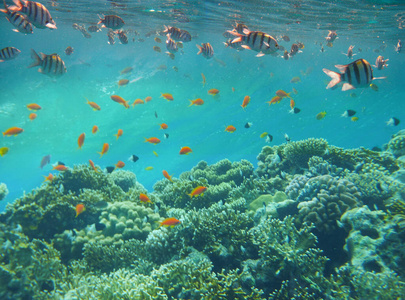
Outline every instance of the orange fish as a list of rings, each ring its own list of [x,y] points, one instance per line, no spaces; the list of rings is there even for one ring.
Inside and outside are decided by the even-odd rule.
[[[132,106],[135,106],[140,104],[144,104],[144,101],[141,99],[137,99],[133,102]]]
[[[245,96],[243,100],[243,102],[241,106],[243,109],[249,104],[250,100],[250,96]]]
[[[220,91],[218,89],[212,88],[214,89],[210,89],[208,92],[208,94],[213,95],[213,96],[218,94]]]
[[[294,109],[295,105],[295,101],[292,99],[290,99],[290,108],[293,109]]]
[[[54,178],[53,174],[51,173],[50,172],[48,176],[44,176],[45,180],[44,178],[44,181],[48,181],[52,182],[52,181]]]
[[[173,182],[172,177],[173,176],[170,176],[166,170],[163,170],[162,172],[164,177],[170,181]]]
[[[290,93],[286,93],[285,91],[281,90],[277,90],[276,93],[276,95],[282,98],[289,98],[291,99]]]
[[[160,124],[160,129],[163,129],[164,130],[168,128],[168,125],[164,123]]]
[[[117,140],[121,135],[122,137],[123,132],[122,128],[121,130],[120,128],[117,133],[118,134],[115,134]]]
[[[163,226],[168,227],[173,227],[181,223],[179,220],[173,217],[169,218],[167,218],[161,222],[160,221],[160,225],[159,227]]]
[[[278,96],[274,96],[271,100],[271,101],[265,102],[270,104],[269,105],[273,104],[278,103],[282,100],[282,97]]]
[[[28,104],[27,107],[29,110],[33,110],[38,111],[36,110],[41,110],[41,106],[37,105],[39,104],[32,103],[30,104]]]
[[[87,209],[85,208],[84,204],[77,204],[75,210],[76,210],[76,214],[75,218],[76,218]]]
[[[113,95],[112,94],[111,99],[114,101],[122,105],[126,108],[129,108],[129,101],[126,101],[121,97],[117,95]]]
[[[29,118],[31,121],[35,119],[36,119],[37,115],[38,114],[32,113],[29,115]]]
[[[160,143],[160,139],[159,139],[155,137],[150,137],[152,138],[145,138],[145,142],[149,142],[149,143],[153,144],[157,145],[156,144]]]
[[[141,202],[146,203],[152,203],[152,202],[146,194],[142,193],[141,192],[139,197],[141,201]]]
[[[127,67],[123,69],[120,73],[122,76],[122,74],[126,74],[132,72],[133,68],[131,67]]]
[[[80,135],[78,139],[78,147],[80,150],[83,145],[85,138],[85,133],[84,133],[80,134]]]
[[[128,84],[129,82],[129,80],[127,79],[122,79],[118,81],[118,86],[123,86]]]
[[[92,107],[94,111],[98,111],[102,109],[100,107],[97,103],[89,101],[86,97],[85,99],[87,100],[87,104],[88,104]]]
[[[202,83],[204,87],[206,83],[206,78],[204,74],[202,72],[201,75],[203,80]]]
[[[97,125],[94,125],[92,129],[92,133],[94,134],[98,132],[99,129]]]
[[[194,105],[199,106],[204,104],[204,101],[200,98],[198,98],[194,100],[190,100],[189,98],[190,103],[191,102],[189,106],[190,106]]]
[[[188,194],[191,198],[201,196],[199,195],[203,196],[203,194],[207,189],[208,188],[203,186],[199,186],[195,188],[194,188],[192,192],[189,194]]]
[[[173,101],[174,99],[172,95],[173,94],[166,93],[162,93],[161,96],[162,97],[169,101]]]
[[[145,103],[146,103],[152,100],[152,97],[151,96],[147,96],[145,99]]]
[[[108,143],[104,143],[102,149],[102,151],[97,153],[101,154],[100,155],[100,157],[101,157],[108,152],[109,148],[109,144]]]
[[[186,146],[184,147],[182,147],[179,153],[181,155],[187,155],[192,152],[191,148]]]
[[[52,170],[56,170],[62,172],[67,170],[68,168],[64,165],[58,165],[54,166]]]
[[[117,169],[119,169],[124,167],[125,165],[125,163],[121,161],[118,161],[116,165],[115,163],[115,169],[119,168]]]
[[[226,127],[225,131],[232,133],[237,130],[236,129],[236,128],[232,125],[230,125]]]
[[[232,88],[232,92],[235,92],[235,88],[233,86]]]
[[[89,163],[91,167],[92,167],[95,172],[98,172],[96,167],[95,166],[94,162],[91,160],[89,160]]]
[[[3,131],[3,136],[10,136],[14,135],[15,136],[23,132],[24,130],[22,128],[16,127],[12,127],[8,129],[4,132]]]

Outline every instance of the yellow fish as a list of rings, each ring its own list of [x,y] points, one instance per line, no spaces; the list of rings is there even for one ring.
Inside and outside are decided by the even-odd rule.
[[[377,92],[378,90],[378,86],[377,85],[372,83],[373,84],[370,84],[371,89]]]
[[[319,120],[323,119],[326,115],[326,111],[322,111],[324,112],[321,112],[316,115],[316,119]]]
[[[1,148],[0,149],[0,155],[3,156],[8,153],[9,149],[8,147],[3,147]]]
[[[156,151],[153,151],[153,153],[157,158],[158,156],[158,155]]]
[[[263,132],[260,136],[260,138],[263,138],[267,136],[269,134],[267,132]]]
[[[151,166],[149,166],[144,169],[147,171],[153,170],[153,167]]]
[[[352,116],[351,121],[355,122],[359,120],[359,118],[357,117],[353,117]]]

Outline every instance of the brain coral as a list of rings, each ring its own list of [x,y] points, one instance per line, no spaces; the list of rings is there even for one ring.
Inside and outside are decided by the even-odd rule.
[[[283,152],[284,157],[292,163],[302,168],[308,168],[308,160],[313,156],[318,156],[322,157],[326,152],[328,145],[327,141],[323,139],[309,138],[310,139],[294,142],[290,142],[284,147]]]
[[[354,184],[344,179],[338,179],[329,175],[325,175],[312,178],[308,180],[297,198],[299,202],[298,207],[299,212],[295,223],[299,225],[306,224],[315,224],[317,230],[326,233],[331,232],[337,228],[337,224],[336,221],[339,220],[342,214],[349,209],[363,205],[362,204],[360,198],[360,194]]]
[[[135,174],[129,171],[123,170],[117,170],[109,174],[109,176],[114,182],[117,186],[121,187],[121,188],[124,192],[128,192],[129,189],[134,187],[137,183],[136,176]]]
[[[393,135],[387,146],[387,150],[393,154],[397,157],[405,155],[405,130],[402,130],[397,133]]]

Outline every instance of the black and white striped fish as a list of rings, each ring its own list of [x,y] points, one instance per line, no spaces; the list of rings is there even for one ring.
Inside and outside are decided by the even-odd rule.
[[[122,44],[128,44],[128,38],[125,31],[121,30],[120,30],[113,32],[116,33],[118,35],[119,39]]]
[[[10,60],[16,58],[21,51],[18,49],[14,47],[7,47],[0,50],[0,62],[2,62],[6,60]]]
[[[52,18],[48,10],[45,6],[40,3],[32,1],[20,0],[13,0],[16,6],[9,7],[10,10],[23,13],[34,26],[38,28],[44,28],[57,29],[55,21]]]
[[[338,68],[341,74],[324,68],[323,70],[326,74],[332,78],[332,79],[326,87],[327,89],[332,88],[341,82],[344,82],[342,89],[342,91],[353,89],[360,87],[365,87],[369,86],[372,81],[376,79],[383,79],[386,77],[381,77],[377,78],[373,77],[373,71],[370,64],[364,59],[359,59],[347,65],[335,65],[336,68]]]
[[[164,24],[165,29],[163,32],[171,35],[170,36],[170,37],[175,40],[185,42],[190,42],[191,40],[191,35],[188,31],[184,30],[175,27],[169,26],[165,26]]]
[[[178,51],[178,48],[176,42],[171,38],[170,34],[167,34],[166,45],[167,50],[171,53],[174,53]]]
[[[6,14],[7,15],[6,17],[9,22],[14,26],[17,28],[12,30],[14,31],[26,34],[32,34],[33,32],[32,25],[26,17],[18,12],[14,12],[9,9],[6,4],[5,0],[3,0],[5,9],[6,10],[0,9],[0,11]]]
[[[388,63],[389,59],[384,59],[384,57],[382,56],[378,56],[375,63],[374,68],[375,66],[378,70],[382,70],[384,67],[388,67],[387,61]]]
[[[103,24],[104,27],[110,28],[114,30],[122,28],[125,24],[125,23],[122,18],[116,15],[110,15],[104,16],[103,14],[103,17],[99,16],[100,20],[97,24]]]
[[[198,45],[196,45],[199,50],[199,53],[198,51],[197,55],[202,54],[203,56],[204,57],[208,59],[212,57],[214,55],[214,51],[210,43],[202,43],[201,46],[197,44]]]
[[[43,53],[39,52],[40,56],[32,49],[31,50],[31,57],[34,61],[32,64],[27,67],[30,68],[37,66],[40,66],[39,71],[40,73],[52,76],[60,76],[66,73],[66,69],[64,61],[61,59],[59,55],[55,54],[47,55]]]
[[[259,57],[263,56],[266,54],[270,54],[274,55],[279,48],[278,42],[275,38],[270,35],[260,31],[250,31],[244,28],[244,34],[241,34],[235,31],[228,31],[232,34],[237,37],[231,43],[237,43],[242,42],[242,48],[253,50],[259,52],[256,56]]]

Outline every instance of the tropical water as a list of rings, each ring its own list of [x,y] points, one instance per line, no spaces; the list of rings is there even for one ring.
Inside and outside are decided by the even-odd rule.
[[[123,170],[132,171],[148,193],[152,193],[154,184],[163,179],[162,170],[177,178],[204,160],[209,166],[225,159],[235,162],[246,158],[256,168],[259,154],[265,146],[276,147],[311,138],[324,139],[331,145],[347,149],[361,148],[382,149],[405,124],[404,50],[397,49],[398,40],[404,41],[405,3],[399,0],[363,1],[148,1],[43,1],[56,23],[57,30],[34,28],[33,34],[26,35],[12,31],[13,27],[3,15],[0,21],[0,48],[14,47],[22,51],[16,58],[0,63],[0,128],[2,132],[14,126],[24,129],[20,135],[0,137],[0,148],[7,147],[9,152],[0,157],[0,183],[6,184],[9,193],[0,203],[0,210],[37,187],[49,185],[44,179],[49,173],[58,174],[52,167],[62,161],[70,169],[78,165],[88,165],[91,159],[102,171],[122,161],[126,164]],[[237,50],[224,45],[226,33],[242,22],[252,31],[262,31],[274,37],[283,48],[289,52],[293,43],[301,43],[300,52],[287,60],[282,57],[284,50],[278,50],[276,54],[257,57],[258,51],[246,49]],[[345,65],[362,58],[374,65],[379,54],[389,60],[386,67],[380,70],[373,66],[374,85],[345,91],[325,88],[331,79],[321,70],[325,68],[338,72],[336,65]],[[108,42],[107,27],[92,33],[88,39],[71,25],[76,23],[86,28],[99,22],[99,15],[118,15],[124,20],[129,44],[122,44],[116,35],[114,45]],[[32,62],[31,49],[47,54],[57,53],[64,62],[67,72],[55,78],[38,72],[39,67],[27,68]],[[174,26],[191,33],[192,41],[183,43],[172,59],[166,52],[164,26]],[[268,103],[279,89],[291,94],[299,113],[291,113],[291,102],[287,97],[272,105]],[[152,97],[152,101],[127,108],[111,100],[111,95],[119,95],[131,104],[138,98]],[[196,44],[211,43],[215,55],[208,59],[199,54]],[[29,120],[29,103],[37,103],[42,107],[35,120]],[[332,29],[339,37],[329,46],[325,38]],[[47,155],[51,156],[50,164],[40,168],[41,159]],[[180,149],[187,146],[193,150],[189,155],[179,155]],[[161,140],[157,146],[144,141],[155,136]],[[92,110],[86,99],[100,105],[101,111]],[[86,136],[82,147],[78,148],[78,138],[83,132]],[[203,99],[203,106],[190,105],[190,100]],[[341,116],[348,110],[356,111],[355,118]],[[170,102],[160,96],[169,92],[175,98]],[[105,142],[109,144],[109,152],[99,155]],[[353,46],[354,57],[346,56],[349,46]],[[245,108],[241,107],[246,95],[251,99]],[[220,91],[215,97],[207,92],[214,88]],[[120,79],[129,79],[129,84],[119,86]],[[74,49],[71,55],[64,53],[68,45]],[[225,130],[230,124],[237,129],[232,133]],[[128,160],[133,154],[140,158],[135,162]],[[126,67],[132,67],[132,72],[121,74]],[[92,127],[98,125],[99,131],[93,135]],[[168,124],[168,129],[159,129],[162,123]],[[123,136],[115,137],[120,128]],[[393,117],[400,123],[392,125]]]

